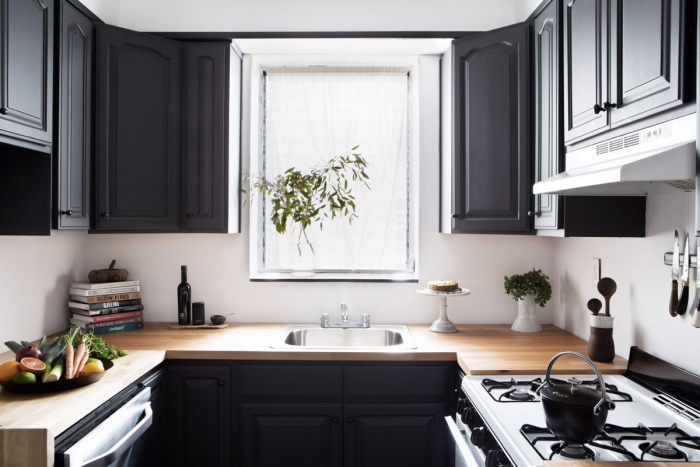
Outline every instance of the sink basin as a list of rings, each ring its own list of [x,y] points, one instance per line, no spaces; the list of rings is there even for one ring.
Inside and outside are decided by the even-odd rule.
[[[407,327],[403,325],[373,325],[369,328],[322,328],[318,325],[287,325],[282,330],[278,338],[269,346],[273,348],[332,348],[355,349],[413,349],[417,347]]]

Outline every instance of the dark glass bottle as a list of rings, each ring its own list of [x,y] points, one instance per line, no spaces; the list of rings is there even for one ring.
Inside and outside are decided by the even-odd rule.
[[[181,268],[181,283],[177,286],[178,304],[178,323],[181,325],[187,325],[191,324],[192,308],[191,287],[187,282],[187,266],[183,265]]]

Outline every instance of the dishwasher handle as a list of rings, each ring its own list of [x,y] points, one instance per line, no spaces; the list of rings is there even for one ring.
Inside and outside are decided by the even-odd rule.
[[[153,420],[153,412],[149,401],[143,405],[145,415],[143,419],[126,434],[126,436],[105,453],[87,462],[80,467],[106,467],[118,460],[144,433],[151,425]]]
[[[459,458],[456,460],[455,465],[470,467],[481,467],[482,465],[474,456],[467,445],[466,439],[450,416],[445,416],[445,420],[447,424],[456,447]]]

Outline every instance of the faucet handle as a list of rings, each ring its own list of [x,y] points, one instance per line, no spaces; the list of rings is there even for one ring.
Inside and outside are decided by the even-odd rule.
[[[369,324],[370,323],[371,315],[367,314],[362,314],[361,321],[361,322],[365,324]]]
[[[323,313],[320,317],[320,319],[322,326],[328,323],[329,321],[329,314],[327,313]]]

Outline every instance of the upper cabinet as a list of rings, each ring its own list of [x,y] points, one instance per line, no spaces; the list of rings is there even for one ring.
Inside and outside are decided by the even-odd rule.
[[[90,165],[92,150],[92,63],[94,35],[92,21],[68,2],[62,1],[58,7],[59,23],[60,30],[57,35],[59,53],[56,108],[57,117],[53,151],[55,159],[54,170],[53,227],[57,229],[88,229],[90,218]]]
[[[693,40],[692,29],[687,27],[695,10],[691,1],[681,0],[563,0],[564,100],[565,144],[571,144],[613,128],[682,104],[693,98],[692,82],[694,61],[691,56]]]
[[[528,27],[524,23],[488,33],[472,36],[454,41],[452,68],[453,135],[452,206],[452,232],[499,233],[521,233],[532,229],[528,214],[531,204],[531,167],[528,59]]]
[[[52,118],[54,31],[54,0],[0,0],[0,141],[49,152],[52,141]]]
[[[96,230],[136,230],[177,231],[180,225],[180,147],[181,43],[174,41],[106,26],[97,26],[96,62],[97,66],[96,97],[95,218],[94,223]]]

